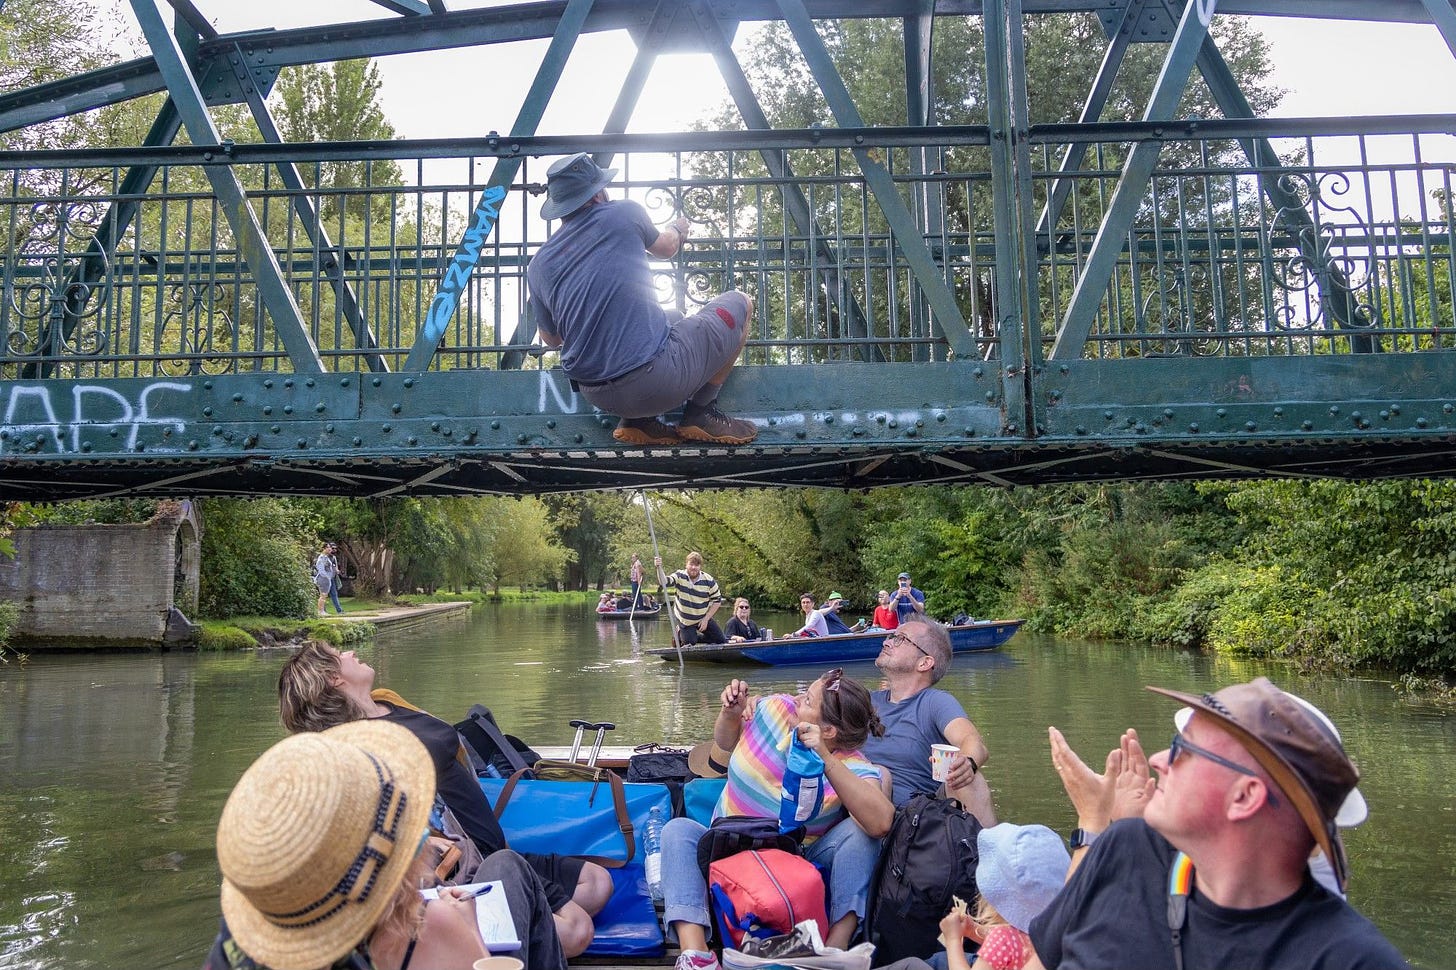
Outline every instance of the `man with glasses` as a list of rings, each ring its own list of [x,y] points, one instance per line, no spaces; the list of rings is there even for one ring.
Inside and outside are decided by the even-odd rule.
[[[989,789],[979,773],[989,754],[980,734],[955,696],[934,686],[949,669],[952,654],[949,636],[941,625],[915,614],[886,638],[876,662],[887,687],[871,694],[875,710],[886,729],[883,737],[867,739],[862,749],[872,762],[890,769],[893,786],[892,799],[898,807],[918,792],[936,790],[940,785],[931,775],[930,753],[932,744],[949,743],[960,749],[953,759],[945,789],[987,826],[995,824]]]
[[[1215,968],[1402,968],[1407,963],[1370,922],[1310,876],[1307,863],[1316,846],[1330,863],[1341,891],[1347,880],[1347,860],[1338,829],[1363,822],[1368,810],[1357,785],[1359,776],[1330,720],[1312,705],[1260,678],[1200,696],[1149,687],[1186,705],[1174,715],[1175,731],[1169,748],[1145,760],[1133,731],[1108,758],[1106,775],[1094,775],[1051,728],[1053,760],[1084,826],[1073,838],[1073,872],[1059,896],[1030,925],[1037,958],[1027,966],[1087,970],[1133,966],[1155,970],[1211,970]]]

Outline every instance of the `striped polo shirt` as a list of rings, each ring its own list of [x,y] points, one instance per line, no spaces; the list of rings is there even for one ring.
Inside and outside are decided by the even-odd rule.
[[[722,602],[722,596],[715,579],[705,571],[700,570],[697,580],[690,579],[685,569],[681,569],[667,576],[667,589],[676,591],[679,614],[683,625],[696,625],[707,615],[711,604]]]

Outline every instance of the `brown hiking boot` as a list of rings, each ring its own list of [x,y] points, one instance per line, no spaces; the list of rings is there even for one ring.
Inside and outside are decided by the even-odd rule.
[[[612,435],[615,440],[626,444],[643,446],[652,445],[673,445],[680,444],[681,440],[675,428],[653,417],[635,419],[621,418]]]
[[[714,403],[701,408],[691,405],[685,408],[682,420],[676,429],[682,439],[731,445],[741,445],[749,443],[757,436],[758,430],[752,422],[728,417]]]

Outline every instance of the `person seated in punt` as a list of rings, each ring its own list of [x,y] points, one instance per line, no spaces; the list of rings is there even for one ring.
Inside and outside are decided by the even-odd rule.
[[[806,825],[805,857],[827,872],[830,929],[825,943],[847,948],[866,910],[868,889],[879,852],[879,840],[887,834],[894,816],[888,772],[869,762],[858,750],[866,738],[882,731],[867,690],[835,668],[811,683],[803,693],[769,695],[750,705],[748,684],[735,678],[724,688],[713,736],[713,748],[728,753],[726,784],[714,811],[714,819],[730,815],[778,818],[792,735],[817,752],[825,763],[823,803]],[[717,970],[717,960],[707,949],[707,888],[697,860],[697,844],[708,829],[689,817],[670,819],[662,834],[662,871],[665,920],[676,934],[681,950],[675,970]],[[836,825],[849,816],[857,825]]]
[[[785,635],[790,638],[827,636],[830,632],[824,615],[837,607],[837,603],[827,602],[823,608],[816,608],[814,598],[811,593],[806,592],[801,594],[800,603],[805,619],[804,625],[792,633]]]
[[[429,902],[417,890],[434,876],[424,845],[436,785],[428,751],[415,736],[400,726],[377,720],[343,724],[318,733],[294,735],[275,744],[244,773],[223,808],[217,831],[217,855],[223,878],[221,892],[222,925],[203,970],[384,970],[467,966],[491,953],[479,930],[475,899],[465,890],[446,886]],[[483,860],[476,873],[481,881],[500,881],[520,945],[518,956],[529,970],[565,970],[566,964],[542,884],[518,854],[504,849]]]
[[[749,601],[743,597],[737,597],[734,602],[734,614],[725,627],[725,634],[729,643],[761,640],[763,635],[760,627],[751,619],[751,609]]]
[[[411,705],[391,690],[374,688],[374,670],[351,651],[342,652],[320,641],[309,641],[285,664],[279,679],[280,713],[285,727],[292,732],[320,731],[338,724],[366,718],[391,721],[406,728],[424,743],[434,763],[439,794],[485,857],[509,846],[488,798],[481,789],[453,726]],[[592,917],[603,909],[613,893],[612,879],[603,867],[572,856],[523,854],[540,877],[552,907],[563,949],[568,957],[579,955],[589,945],[595,932]]]

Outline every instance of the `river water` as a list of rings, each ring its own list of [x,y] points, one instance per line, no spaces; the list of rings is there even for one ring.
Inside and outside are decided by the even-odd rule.
[[[216,819],[231,787],[251,760],[284,734],[277,718],[276,677],[287,652],[131,654],[41,655],[0,666],[0,968],[186,968],[198,966],[216,928],[218,875],[213,846]],[[1075,821],[1048,761],[1045,727],[1055,723],[1095,765],[1125,726],[1135,726],[1154,751],[1171,735],[1173,704],[1141,689],[1147,683],[1197,692],[1264,673],[1322,707],[1338,725],[1363,775],[1372,818],[1347,836],[1353,874],[1350,897],[1418,967],[1450,966],[1450,927],[1456,914],[1456,719],[1442,709],[1400,701],[1386,681],[1367,678],[1307,678],[1281,668],[1160,649],[1035,638],[1022,633],[997,653],[960,658],[941,685],[959,696],[992,751],[988,771],[1001,818],[1071,830]],[[510,732],[544,744],[568,742],[571,717],[616,721],[615,743],[686,742],[706,738],[727,676],[745,676],[759,693],[795,689],[817,669],[678,666],[638,657],[640,647],[665,644],[668,628],[661,620],[629,625],[596,621],[587,607],[483,606],[472,616],[360,648],[384,685],[442,716],[457,720],[473,702],[487,702]],[[847,667],[846,674],[873,682],[876,671],[867,663]],[[793,616],[757,617],[775,628],[794,629]]]

